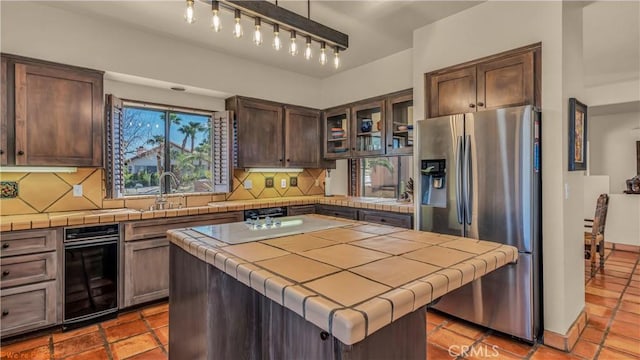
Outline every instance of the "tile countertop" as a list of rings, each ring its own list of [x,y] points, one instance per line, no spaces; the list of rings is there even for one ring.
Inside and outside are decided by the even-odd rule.
[[[336,228],[235,245],[230,245],[191,229],[170,230],[168,234],[171,242],[303,317],[348,345],[356,343],[395,320],[468,283],[506,264],[516,261],[519,253],[515,247],[489,242],[391,227],[316,215],[305,216],[341,221],[344,225]]]
[[[413,213],[413,203],[401,202],[391,199],[335,196],[331,197],[315,196],[301,196],[295,197],[251,200],[212,202],[205,206],[149,211],[141,211],[127,208],[86,210],[63,212],[0,216],[0,231],[22,230],[64,226],[139,220],[214,213],[277,206],[324,204],[406,213]]]

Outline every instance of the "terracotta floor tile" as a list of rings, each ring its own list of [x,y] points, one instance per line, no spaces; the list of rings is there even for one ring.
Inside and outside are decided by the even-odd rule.
[[[587,326],[583,332],[580,338],[580,339],[589,341],[593,343],[598,344],[603,340],[604,335],[604,331],[600,329],[591,326]]]
[[[630,281],[629,283],[629,287],[640,288],[640,281]]]
[[[640,356],[640,344],[637,340],[615,334],[616,333],[608,333],[605,339],[604,346],[608,347],[636,356]]]
[[[501,351],[498,347],[494,347],[483,343],[479,343],[472,346],[472,348],[467,351],[464,359],[477,360],[495,359],[496,360],[519,360],[524,358],[505,351]]]
[[[622,292],[625,288],[627,283],[623,284],[613,283],[609,281],[606,281],[602,283],[593,283],[588,286],[591,286],[605,290],[608,290],[618,292]]]
[[[150,333],[145,333],[116,342],[110,345],[115,360],[116,359],[125,359],[134,355],[142,353],[152,349],[158,347],[159,345]]]
[[[618,310],[614,316],[614,320],[618,320],[633,323],[640,323],[640,315],[620,310]]]
[[[428,322],[426,324],[426,328],[427,334],[431,333],[434,330],[440,326],[432,323]]]
[[[618,303],[618,299],[604,297],[587,293],[585,295],[585,302],[597,305],[604,306],[608,308],[614,308],[616,307]]]
[[[427,359],[432,360],[451,360],[456,358],[457,356],[449,354],[449,351],[431,343],[427,343]]]
[[[628,278],[621,278],[606,276],[596,275],[590,282],[589,284],[592,285],[604,286],[603,284],[609,283],[613,284],[626,285],[628,281]]]
[[[60,342],[71,338],[98,331],[98,325],[92,325],[88,326],[69,331],[65,332],[53,333],[52,335],[54,343]]]
[[[169,336],[169,330],[168,326],[164,326],[164,327],[157,328],[153,330],[156,335],[160,341],[162,345],[166,345],[168,344]]]
[[[598,329],[604,331],[607,327],[609,323],[610,319],[610,318],[601,317],[596,315],[589,315],[588,321],[587,325]]]
[[[8,353],[6,358],[3,355],[2,359],[19,359],[40,360],[48,360],[51,358],[50,349],[48,345],[45,345],[37,347],[31,349],[20,352],[14,353]]]
[[[168,359],[168,355],[163,351],[161,347],[159,347],[152,350],[151,350],[125,359],[130,360],[161,360]]]
[[[44,346],[48,346],[51,335],[46,335],[29,339],[22,341],[15,342],[7,345],[1,345],[0,352],[2,359],[10,354],[15,354],[38,347]]]
[[[534,360],[555,360],[576,359],[580,359],[575,356],[543,345],[540,345],[529,359]]]
[[[607,318],[611,317],[612,313],[613,313],[613,309],[603,306],[593,304],[589,303],[585,303],[585,308],[589,316],[594,315]]]
[[[154,306],[143,309],[141,312],[143,316],[148,316],[159,313],[168,311],[168,303],[164,303],[162,304],[154,305]]]
[[[109,320],[104,322],[100,324],[102,327],[106,329],[106,328],[126,323],[132,321],[137,320],[141,318],[140,312],[138,311],[134,311],[128,313],[117,315],[119,316],[115,319]]]
[[[474,340],[458,334],[444,328],[440,328],[434,332],[429,336],[427,340],[432,343],[437,345],[443,348],[448,348],[453,345],[460,346],[469,346],[474,343]]]
[[[479,339],[483,334],[485,330],[471,324],[463,323],[459,321],[453,321],[447,324],[443,327],[456,333],[472,339]]]
[[[96,360],[110,360],[107,351],[105,347],[100,347],[102,348],[98,348],[80,353],[63,359],[66,360],[89,360],[87,359]]]
[[[620,310],[640,315],[640,304],[626,301],[622,300],[618,310]]]
[[[619,291],[608,290],[599,288],[592,285],[587,285],[585,288],[585,293],[604,297],[616,299],[620,298],[620,296],[621,292]]]
[[[112,343],[122,339],[147,332],[149,330],[143,320],[136,320],[118,325],[109,327],[104,330],[108,342]]]
[[[155,314],[149,316],[145,316],[145,319],[151,328],[156,328],[169,325],[168,324],[168,312],[163,312]]]
[[[598,358],[600,360],[636,360],[640,359],[639,357],[635,357],[635,356],[624,353],[611,348],[603,347],[600,352]]]
[[[512,339],[502,336],[491,334],[484,339],[483,342],[493,346],[493,345],[497,346],[500,352],[505,351],[521,357],[525,357],[531,350],[533,346],[530,346],[526,344],[512,340]]]
[[[579,340],[574,347],[571,352],[571,353],[590,360],[594,358],[600,346],[585,340]]]
[[[82,335],[65,340],[54,344],[54,356],[56,359],[79,353],[97,347],[103,346],[104,342],[102,337],[98,331]]]
[[[631,323],[618,320],[614,320],[609,330],[612,333],[629,337],[638,340],[640,345],[640,323]]]
[[[628,286],[625,292],[627,294],[640,295],[640,288],[636,288],[629,286]]]
[[[426,316],[427,322],[429,322],[434,324],[439,325],[449,320],[449,318],[445,317],[442,315],[438,313],[432,311],[428,311]]]

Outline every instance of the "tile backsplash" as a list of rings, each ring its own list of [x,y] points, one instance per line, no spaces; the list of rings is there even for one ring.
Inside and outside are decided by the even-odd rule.
[[[147,209],[154,201],[154,196],[119,199],[105,199],[104,171],[100,168],[78,168],[76,173],[0,173],[3,195],[0,199],[0,215],[15,215],[70,211],[91,210],[106,208],[122,208]],[[245,200],[313,195],[320,195],[324,193],[325,169],[305,169],[300,173],[250,173],[243,170],[234,170],[233,191],[227,194],[197,194],[177,197],[176,202],[184,202],[182,206],[203,206],[212,201]],[[83,186],[83,197],[73,197],[73,184]],[[266,188],[266,178],[273,178],[273,187]],[[245,189],[243,185],[247,179],[252,183],[252,189]],[[291,186],[290,177],[297,177],[297,186]],[[9,184],[6,189],[7,196],[5,197],[5,183]],[[285,179],[285,188],[280,186]],[[12,189],[15,184],[15,193]]]

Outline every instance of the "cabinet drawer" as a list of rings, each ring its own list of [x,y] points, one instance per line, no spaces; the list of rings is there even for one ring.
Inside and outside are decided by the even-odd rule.
[[[44,229],[42,230],[34,230],[14,232],[3,233],[1,241],[1,253],[2,257],[16,255],[35,253],[55,250],[56,246],[56,230],[52,229]]]
[[[361,210],[359,219],[363,221],[371,222],[386,225],[405,228],[409,229],[413,228],[413,214],[402,214],[391,212],[370,211],[366,210]]]
[[[0,259],[0,288],[4,288],[29,284],[37,282],[55,279],[56,276],[57,260],[55,251],[41,254],[26,255],[4,258]]]
[[[56,281],[48,281],[40,283],[13,288],[2,291],[1,302],[1,313],[0,332],[3,337],[7,335],[23,332],[54,324],[56,320]]]
[[[315,208],[316,206],[312,204],[313,205],[288,206],[287,216],[292,216],[310,214],[314,214],[315,212]]]
[[[165,237],[167,230],[190,227],[195,226],[210,225],[226,223],[242,221],[244,217],[243,212],[229,212],[225,213],[220,213],[204,215],[187,216],[169,219],[159,219],[138,221],[125,224],[124,229],[125,237],[125,241],[148,239],[161,237]]]
[[[329,205],[316,205],[316,213],[323,215],[332,216],[349,219],[356,220],[358,219],[358,213],[357,209],[346,207],[337,206]]]

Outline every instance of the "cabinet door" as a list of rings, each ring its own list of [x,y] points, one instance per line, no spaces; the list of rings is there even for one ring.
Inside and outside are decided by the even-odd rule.
[[[126,307],[166,297],[169,295],[169,240],[165,237],[161,238],[124,243],[124,306]]]
[[[351,133],[350,108],[346,107],[339,107],[337,108],[329,109],[325,111],[323,119],[324,139],[324,158],[329,159],[333,159],[348,158],[351,154]]]
[[[102,166],[102,77],[96,75],[73,70],[44,65],[26,64],[15,63],[15,145],[16,165]]]
[[[239,146],[238,153],[238,163],[239,167],[283,167],[283,125],[282,106],[274,104],[244,99],[238,99],[237,121],[238,141]]]
[[[385,112],[385,100],[378,100],[354,105],[351,109],[352,139],[352,156],[384,155],[385,151]]]
[[[29,331],[55,324],[57,311],[57,285],[56,281],[48,281],[35,284],[4,289],[0,301],[2,312],[2,319],[0,322],[0,336],[4,337],[10,335]]]
[[[404,228],[410,229],[413,228],[413,214],[404,214],[392,212],[388,212],[368,210],[359,210],[359,220],[364,221],[380,224]]]
[[[7,106],[8,102],[7,83],[7,60],[3,56],[0,61],[0,165],[7,165],[7,156],[8,152],[7,145],[8,138],[7,131],[8,131],[7,124]]]
[[[520,54],[497,60],[479,64],[477,67],[478,74],[477,89],[477,110],[502,108],[530,104],[534,104],[533,51],[525,53]]]
[[[387,147],[386,151],[387,155],[403,155],[412,154],[413,150],[414,133],[413,128],[413,91],[407,91],[407,92],[387,98],[386,126],[387,124]]]
[[[285,107],[285,167],[314,168],[319,167],[319,162],[321,155],[321,148],[322,136],[320,128],[320,112],[307,109],[292,107]]]
[[[465,113],[475,111],[476,103],[476,67],[472,66],[460,69],[428,76],[427,83],[429,87],[427,92],[429,108],[428,117],[436,117],[454,114]]]

